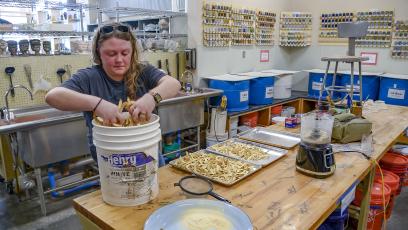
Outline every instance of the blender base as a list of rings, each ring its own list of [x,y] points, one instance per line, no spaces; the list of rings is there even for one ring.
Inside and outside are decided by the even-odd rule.
[[[296,170],[299,172],[308,176],[320,179],[326,178],[334,174],[335,170],[335,164],[329,172],[317,172],[308,170],[300,167],[296,165]]]

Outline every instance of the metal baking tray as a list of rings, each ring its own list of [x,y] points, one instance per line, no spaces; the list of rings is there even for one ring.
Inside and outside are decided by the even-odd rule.
[[[268,165],[273,162],[277,160],[287,154],[287,150],[271,146],[245,140],[236,138],[233,138],[214,145],[207,148],[207,150],[216,154],[248,162],[254,164],[264,166]],[[250,147],[255,147],[259,149],[264,153],[268,155],[268,157],[264,159],[260,160],[251,160],[245,159],[237,155],[233,152],[226,152],[228,153],[221,152],[215,149],[215,147],[217,147],[228,144],[227,145],[233,144],[235,143],[240,143],[246,145]]]
[[[254,173],[262,168],[260,165],[257,165],[242,161],[232,158],[219,155],[213,153],[206,150],[200,150],[196,152],[202,152],[206,154],[209,154],[225,158],[231,161],[239,161],[248,164],[250,168],[250,171],[246,174],[240,177],[235,180],[228,182],[222,181],[217,178],[213,178],[210,176],[203,175],[202,173],[195,172],[194,170],[190,170],[184,167],[180,167],[179,165],[176,165],[177,161],[186,156],[184,156],[169,162],[169,165],[178,169],[188,172],[198,175],[212,181],[226,186],[230,186],[240,181]]]
[[[292,133],[285,132],[269,129],[262,127],[257,127],[242,133],[238,135],[238,138],[259,143],[263,144],[268,145],[276,146],[281,148],[290,149],[294,147],[298,144],[300,143],[301,139],[300,140],[300,135]]]

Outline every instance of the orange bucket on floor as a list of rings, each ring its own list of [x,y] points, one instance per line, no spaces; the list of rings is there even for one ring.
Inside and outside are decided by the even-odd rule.
[[[371,191],[370,209],[369,211],[367,223],[367,230],[381,230],[383,225],[384,217],[383,212],[385,211],[384,208],[383,199],[382,184],[374,181]],[[355,199],[353,202],[356,205],[360,207],[363,196],[362,191],[356,188]],[[389,203],[390,198],[391,194],[391,188],[386,184],[384,184],[385,206]]]
[[[386,209],[386,218],[389,219],[391,215],[394,204],[394,200],[397,195],[397,192],[400,185],[400,180],[399,176],[391,172],[386,170],[382,170],[383,174],[384,182],[386,184],[390,187],[391,191],[391,193],[390,200]],[[382,182],[382,180],[380,172],[377,169],[376,174],[374,181],[377,182],[381,184]]]
[[[387,152],[384,156],[380,161],[381,168],[386,169],[384,170],[390,171],[394,173],[400,177],[400,185],[397,191],[397,195],[399,195],[401,191],[401,187],[407,183],[406,181],[407,176],[408,160],[405,156],[397,153]]]
[[[258,112],[254,112],[254,113],[247,114],[240,117],[239,118],[239,123],[240,125],[244,125],[252,127],[256,127],[258,123]]]

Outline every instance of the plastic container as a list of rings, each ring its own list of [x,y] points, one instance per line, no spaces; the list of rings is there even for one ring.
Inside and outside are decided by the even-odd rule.
[[[254,79],[250,80],[249,100],[249,104],[258,105],[270,104],[273,102],[274,88],[274,77],[261,77]]]
[[[250,82],[249,80],[237,81],[231,81],[215,80],[209,79],[209,88],[220,89],[224,91],[223,95],[227,96],[227,108],[228,112],[233,112],[245,110],[249,108],[249,90]],[[221,100],[221,95],[220,97],[213,98],[212,103],[218,105]]]
[[[348,210],[347,207],[342,215],[341,210],[342,209],[337,209],[324,221],[322,225],[319,226],[318,230],[344,230],[347,222],[348,216]]]
[[[320,94],[320,90],[323,83],[324,75],[325,75],[325,71],[321,70],[310,70],[309,73],[308,94],[309,97],[318,98],[319,98]],[[333,81],[333,75],[332,73],[328,73],[328,75],[326,79],[326,86],[331,86]],[[340,76],[336,74],[336,85],[340,85]],[[333,97],[337,99],[339,95],[338,92],[333,92]],[[323,91],[323,95],[322,93],[323,98],[326,98],[327,94],[327,92]]]
[[[161,139],[161,132],[159,126],[155,125],[159,123],[159,117],[153,114],[149,123],[140,126],[120,127],[108,127],[102,126],[92,121],[93,127],[93,138],[97,153],[102,195],[102,199],[107,203],[116,206],[133,206],[146,203],[155,198],[158,194],[159,190],[157,174],[159,151],[159,143]],[[138,135],[146,130],[151,131],[144,135]],[[111,140],[107,139],[111,133],[112,137]],[[105,139],[97,139],[103,136]],[[141,173],[133,173],[136,171]]]
[[[212,136],[220,134],[224,134],[226,129],[227,115],[227,111],[219,111],[215,108],[212,108],[211,113],[210,133],[210,136]]]
[[[380,83],[379,99],[385,101],[386,104],[408,106],[408,75],[402,75],[383,74]]]
[[[211,146],[224,141],[228,139],[228,133],[225,133],[221,135],[214,136],[210,136],[208,132],[207,131],[206,142],[206,147],[210,147]]]
[[[278,106],[271,107],[271,115],[274,116],[280,116],[282,111],[283,107],[282,105],[278,105]]]
[[[292,86],[293,74],[288,74],[286,75],[278,76],[275,78],[274,87],[274,99],[283,99],[288,98],[291,96]]]
[[[240,117],[239,118],[239,125],[245,125],[251,127],[256,127],[258,122],[258,112],[254,112],[252,113],[251,113],[244,115]]]
[[[397,190],[397,195],[399,195],[400,194],[402,185],[405,183],[406,174],[407,174],[408,163],[408,159],[404,156],[400,154],[388,152],[380,161],[381,168],[390,171],[394,173],[400,177],[400,185],[398,189]]]
[[[166,155],[165,154],[169,152],[175,151],[180,149],[180,144],[176,142],[175,142],[171,144],[170,145],[166,144],[163,145],[164,158],[166,163],[174,159],[179,157],[180,156],[180,152],[178,152]]]
[[[273,123],[276,124],[281,124],[285,122],[286,117],[276,116],[278,117],[273,117],[272,120]]]
[[[362,88],[363,86],[362,95],[363,101],[367,99],[377,100],[378,98],[380,82],[380,76],[369,73],[362,73]],[[350,74],[341,74],[341,85],[346,87],[348,89],[352,88],[351,87],[350,82]],[[359,92],[359,77],[357,72],[356,74],[355,72],[353,81],[354,92]],[[358,100],[360,99],[359,95],[354,95],[352,100]],[[340,93],[341,97],[347,96],[344,92]]]
[[[389,203],[386,210],[386,218],[389,219],[391,215],[394,204],[394,200],[398,190],[400,186],[400,180],[399,176],[391,172],[386,170],[382,170],[384,181],[384,183],[388,185],[389,186],[391,190],[391,194]],[[376,171],[376,175],[374,180],[379,183],[382,183],[382,179],[381,174],[379,171]]]
[[[237,117],[231,117],[229,120],[229,137],[231,138],[236,136],[238,132],[238,124],[239,118]]]
[[[383,211],[384,213],[384,207],[388,204],[391,195],[391,191],[390,187],[386,184],[384,184],[385,205],[384,206],[383,199],[383,193],[382,184],[374,181],[371,191],[370,208],[368,216],[367,225],[367,230],[381,230],[384,219]],[[353,202],[355,205],[360,206],[363,197],[361,189],[356,189],[355,198]]]

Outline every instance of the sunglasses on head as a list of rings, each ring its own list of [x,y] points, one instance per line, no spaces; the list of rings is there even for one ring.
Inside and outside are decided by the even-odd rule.
[[[130,31],[129,27],[123,25],[120,25],[116,26],[103,26],[100,31],[101,31],[101,34],[107,34],[111,33],[115,30],[126,33]]]

